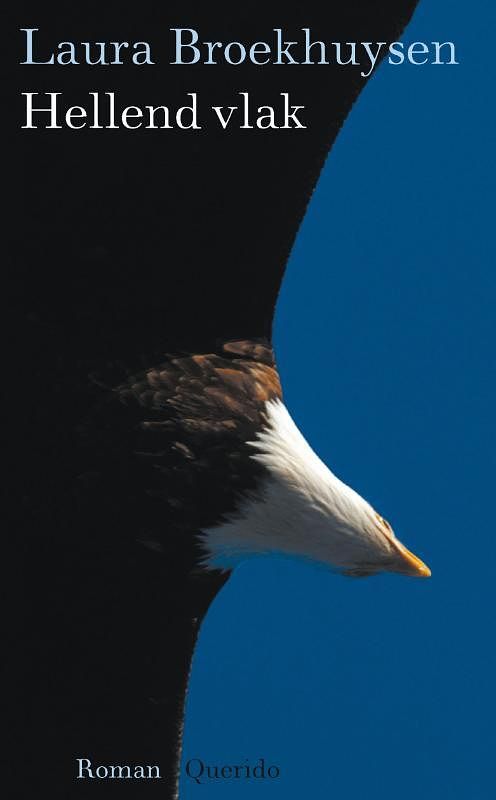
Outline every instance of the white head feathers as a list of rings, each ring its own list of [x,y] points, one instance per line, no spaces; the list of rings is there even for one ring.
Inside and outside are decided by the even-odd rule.
[[[208,554],[205,561],[208,566],[230,567],[250,555],[274,552],[296,555],[326,564],[351,575],[364,575],[382,571],[392,571],[425,576],[430,574],[429,569],[397,540],[390,527],[361,496],[337,478],[316,455],[298,429],[283,403],[278,400],[266,403],[267,425],[258,433],[255,441],[249,443],[254,449],[253,458],[268,468],[261,495],[246,498],[236,516],[219,526],[203,531],[203,541]]]

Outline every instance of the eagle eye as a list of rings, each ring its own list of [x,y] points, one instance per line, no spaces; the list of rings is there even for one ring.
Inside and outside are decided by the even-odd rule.
[[[392,532],[392,528],[389,522],[380,515],[378,514],[376,515],[378,520],[378,521],[384,525],[390,532]]]

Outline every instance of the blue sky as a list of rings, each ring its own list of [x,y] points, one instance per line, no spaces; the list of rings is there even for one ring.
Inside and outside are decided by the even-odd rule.
[[[493,64],[490,35],[496,19],[491,4],[422,0],[404,40],[454,40],[461,64],[456,67],[381,67],[356,104],[328,160],[292,254],[277,313],[275,341],[287,406],[314,448],[340,477],[354,486],[391,522],[398,536],[430,565],[434,575],[428,582],[385,575],[360,581],[335,576],[324,569],[276,557],[243,563],[215,602],[203,628],[193,670],[186,723],[184,756],[215,764],[254,762],[260,757],[281,768],[279,780],[195,783],[182,778],[182,798],[290,798],[308,794],[340,800],[488,800],[494,797],[495,700],[496,650],[494,635],[496,536],[493,508],[495,471],[495,326],[496,286],[494,248],[494,88],[490,81]]]

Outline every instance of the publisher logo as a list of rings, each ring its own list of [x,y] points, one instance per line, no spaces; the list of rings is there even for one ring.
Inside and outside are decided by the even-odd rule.
[[[207,763],[199,758],[192,758],[187,761],[184,766],[184,770],[188,779],[200,785],[213,781],[250,780],[273,780],[280,777],[280,769],[277,765],[267,763],[265,758],[261,757],[255,763],[249,763],[247,759],[242,763],[234,764],[215,764]]]

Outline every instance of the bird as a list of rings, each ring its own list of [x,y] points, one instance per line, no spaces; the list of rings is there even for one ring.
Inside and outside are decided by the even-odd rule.
[[[431,570],[397,539],[390,525],[373,507],[325,466],[301,434],[284,403],[271,343],[263,340],[235,340],[220,343],[216,352],[173,357],[137,376],[130,377],[114,389],[123,404],[141,414],[136,452],[155,469],[152,493],[169,505],[169,518],[177,528],[192,523],[187,508],[188,504],[199,510],[193,522],[203,554],[198,563],[207,569],[232,569],[247,557],[272,552],[295,555],[326,564],[348,576],[365,576],[384,571],[429,578]]]
[[[15,184],[24,204],[14,254],[20,290],[16,297],[18,427],[24,444],[17,448],[19,540],[27,552],[17,660],[23,718],[24,786],[57,798],[90,797],[100,777],[78,774],[78,759],[100,767],[156,765],[161,780],[126,780],[126,795],[177,798],[185,701],[195,642],[208,609],[240,561],[269,552],[291,554],[356,579],[385,571],[428,578],[430,569],[398,539],[386,519],[321,461],[300,432],[284,402],[272,340],[273,316],[287,261],[327,154],[367,80],[358,66],[178,67],[164,64],[147,66],[53,68],[66,103],[79,104],[89,91],[108,91],[109,74],[118,74],[120,102],[161,104],[165,85],[171,105],[195,88],[200,106],[228,103],[231,95],[247,90],[255,107],[277,99],[285,91],[306,108],[307,129],[269,131],[211,128],[196,131],[16,131],[13,145],[22,171]],[[218,4],[189,4],[193,21],[207,40],[261,42],[276,26],[300,32],[311,23],[315,38],[336,41],[395,41],[411,17],[417,0],[319,4],[312,1],[295,10],[269,1],[254,17],[249,8],[233,9],[227,20]],[[52,41],[123,39],[127,30],[149,42],[152,54],[161,52],[161,32],[185,17],[184,4],[169,3],[166,11],[144,1],[137,15],[121,8],[120,32],[114,32],[115,19],[103,8],[96,19],[82,5],[66,16],[50,19]],[[122,793],[122,781],[104,779],[108,798]],[[46,81],[45,66],[31,66],[32,85]],[[27,68],[18,66],[19,85]]]

